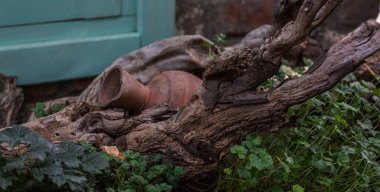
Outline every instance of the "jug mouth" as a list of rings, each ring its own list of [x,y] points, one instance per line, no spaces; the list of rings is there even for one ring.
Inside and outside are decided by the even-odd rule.
[[[122,72],[123,69],[119,66],[116,66],[109,71],[105,77],[101,86],[100,93],[98,99],[99,105],[102,107],[109,105],[112,101],[116,100],[121,96],[122,78],[123,73]]]

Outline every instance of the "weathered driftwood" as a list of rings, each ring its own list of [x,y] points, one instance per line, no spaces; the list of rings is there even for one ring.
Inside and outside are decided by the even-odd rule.
[[[79,97],[78,100],[87,102],[98,106],[97,95],[99,94],[100,86],[105,78],[105,74],[113,67],[116,65],[120,65],[125,69],[135,78],[142,83],[145,84],[155,75],[163,71],[172,70],[180,70],[198,74],[202,74],[209,62],[212,58],[210,52],[218,52],[218,48],[209,40],[199,35],[192,35],[187,36],[181,36],[170,38],[160,41],[154,43],[120,58],[98,76]]]
[[[24,98],[23,96],[22,89],[20,88],[16,88],[16,78],[14,77],[7,77],[1,74],[0,75],[0,127],[5,127],[14,124],[17,117],[18,112],[20,109],[23,103]]]
[[[256,132],[275,131],[287,126],[289,121],[283,114],[289,107],[303,102],[330,89],[346,75],[351,72],[363,62],[365,58],[380,50],[380,24],[372,20],[365,22],[354,31],[333,45],[329,51],[303,76],[298,79],[286,81],[276,88],[263,92],[255,92],[255,87],[263,81],[275,74],[280,66],[282,57],[294,46],[304,41],[309,34],[341,1],[337,0],[316,1],[312,0],[305,0],[294,22],[289,22],[271,38],[265,42],[257,52],[246,48],[240,49],[232,49],[224,52],[211,62],[211,66],[207,69],[203,77],[203,87],[186,108],[174,109],[164,105],[145,110],[134,116],[121,109],[102,109],[83,102],[75,103],[56,114],[24,124],[50,140],[86,140],[98,145],[106,145],[115,144],[122,148],[126,148],[144,153],[162,153],[165,161],[184,167],[186,172],[183,178],[185,182],[196,182],[215,170],[230,147],[239,142],[249,133]],[[137,59],[131,70],[154,63],[159,65],[168,61],[161,55],[163,49],[150,52],[146,48],[140,56],[138,51],[126,57],[131,62]],[[96,102],[96,93],[103,75],[98,78],[81,96],[82,101]],[[194,58],[209,57],[206,49],[203,56],[196,56],[189,54],[189,48],[175,56],[184,56],[187,61],[194,61]],[[205,40],[200,37],[194,42],[194,36],[189,36],[191,46],[199,46]],[[183,39],[179,38],[176,46],[182,48],[189,44],[184,43]],[[167,50],[169,59],[176,51],[175,46]],[[160,45],[156,43],[152,45],[152,50]],[[126,62],[122,59],[114,64]],[[159,58],[153,59],[156,54],[160,54]],[[141,80],[148,77],[141,74]],[[155,66],[153,71],[159,71]]]

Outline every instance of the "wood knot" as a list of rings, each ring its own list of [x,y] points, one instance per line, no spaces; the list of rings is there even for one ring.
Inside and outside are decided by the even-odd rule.
[[[193,140],[190,141],[188,145],[190,152],[194,155],[203,160],[207,163],[211,163],[217,161],[217,158],[218,156],[212,145],[206,141],[198,140],[193,139]]]

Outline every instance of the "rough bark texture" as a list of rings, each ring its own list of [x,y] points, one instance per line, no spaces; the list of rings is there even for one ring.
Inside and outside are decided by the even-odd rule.
[[[14,77],[7,77],[0,74],[0,127],[5,127],[14,124],[17,117],[18,112],[20,109],[22,105],[24,97],[23,96],[22,90],[20,88],[16,88],[16,78]]]
[[[186,172],[183,179],[191,187],[210,173],[216,170],[221,161],[231,146],[240,142],[248,133],[257,132],[275,131],[287,126],[289,121],[283,114],[289,107],[303,102],[330,89],[344,77],[361,64],[365,59],[380,49],[380,24],[372,20],[365,22],[354,31],[333,45],[329,51],[302,77],[284,82],[278,87],[264,92],[256,92],[255,87],[275,74],[279,68],[281,59],[292,47],[304,41],[307,36],[340,2],[339,0],[327,0],[323,1],[305,0],[294,22],[289,22],[271,38],[257,51],[245,48],[241,49],[231,49],[220,54],[211,64],[203,76],[203,87],[187,106],[178,110],[166,105],[162,105],[143,111],[139,114],[132,116],[127,111],[120,109],[102,109],[83,102],[74,103],[59,113],[24,124],[34,130],[47,139],[54,141],[71,140],[85,140],[97,145],[116,145],[121,148],[135,150],[146,154],[155,153],[162,153],[165,161],[184,167]],[[126,62],[131,63],[130,70],[141,71],[141,67],[151,67],[153,72],[146,76],[138,73],[134,74],[143,81],[149,79],[150,75],[161,70],[150,63],[160,66],[169,66],[170,57],[184,57],[188,64],[196,61],[208,61],[199,58],[209,57],[207,48],[202,55],[192,52],[192,46],[200,47],[204,39],[198,36],[188,37],[184,42],[184,37],[168,39],[165,44],[156,43],[151,45],[152,52],[148,47],[129,55],[115,63],[127,67]],[[98,86],[104,76],[103,72],[81,96],[82,101],[95,102]],[[205,62],[200,66],[206,66]]]

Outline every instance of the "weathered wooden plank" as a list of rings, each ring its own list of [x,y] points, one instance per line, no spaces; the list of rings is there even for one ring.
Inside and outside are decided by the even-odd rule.
[[[15,44],[19,44],[37,42],[54,41],[58,40],[71,39],[76,39],[93,37],[105,35],[121,34],[123,33],[136,32],[136,16],[124,16],[126,17],[89,20],[70,21],[64,22],[54,23],[50,23],[35,25],[31,25],[8,27],[0,28],[0,46]]]
[[[175,0],[138,0],[137,6],[138,14],[138,30],[141,34],[142,38],[141,41],[142,45],[146,45],[151,43],[157,40],[169,37],[175,35]]]
[[[114,16],[120,16],[122,12],[122,1],[120,0],[83,0],[81,1],[85,1],[81,4],[83,9],[83,18],[98,18]]]
[[[103,17],[120,16],[122,7],[121,0],[0,0],[0,27],[17,25],[49,22],[78,19],[97,18]]]
[[[88,38],[83,38],[79,40],[70,40],[39,43],[4,46],[0,47],[0,72],[4,74],[18,76],[18,85],[26,85],[78,78],[88,77],[97,75],[106,67],[112,63],[119,56],[136,49],[140,47],[140,35],[137,33],[130,33],[128,34],[107,36]]]
[[[137,0],[123,0],[122,3],[122,14],[125,15],[136,15],[137,9]]]

